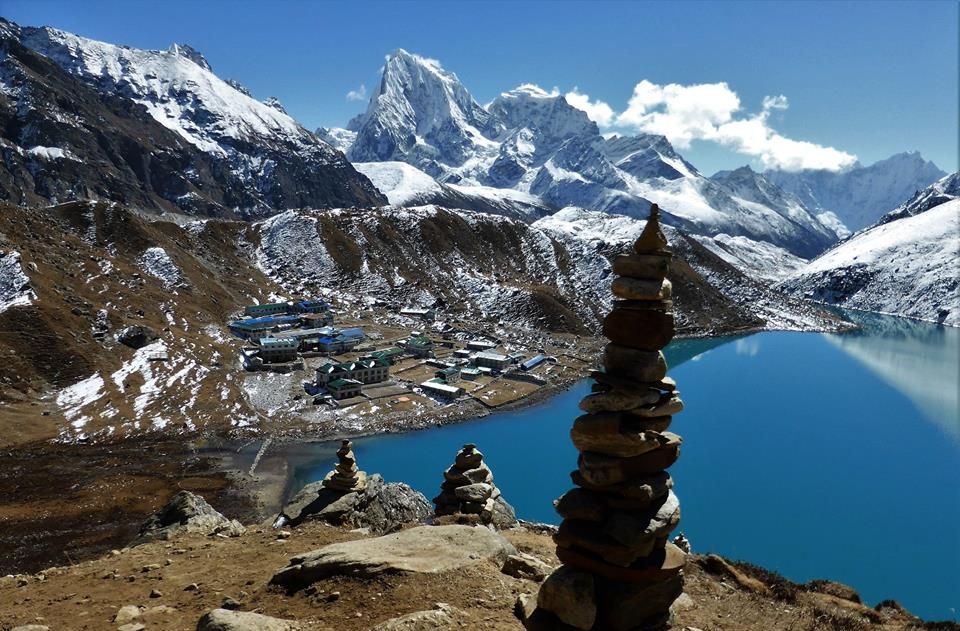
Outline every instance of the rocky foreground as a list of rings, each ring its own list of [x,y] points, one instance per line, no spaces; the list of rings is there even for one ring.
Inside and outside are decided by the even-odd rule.
[[[327,630],[523,629],[516,613],[517,605],[536,593],[544,577],[559,564],[548,528],[519,525],[502,531],[467,524],[429,525],[412,524],[376,538],[366,528],[352,529],[309,518],[290,530],[276,530],[265,524],[243,526],[222,516],[197,497],[183,494],[146,523],[134,545],[99,558],[34,574],[0,577],[0,630],[85,629],[131,631],[171,629],[228,630]],[[713,631],[830,630],[958,629],[954,623],[922,623],[890,600],[873,608],[863,605],[853,589],[827,581],[798,585],[757,567],[694,554],[686,567],[684,593],[673,606],[674,629]]]

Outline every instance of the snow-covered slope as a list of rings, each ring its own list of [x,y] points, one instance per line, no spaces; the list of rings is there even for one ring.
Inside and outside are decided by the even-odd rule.
[[[67,73],[111,98],[121,97],[141,106],[154,120],[218,162],[255,197],[242,209],[254,214],[265,214],[279,208],[309,205],[319,206],[381,203],[383,199],[367,180],[355,172],[342,154],[288,116],[276,100],[258,101],[238,83],[220,79],[200,53],[187,46],[174,44],[166,51],[142,50],[92,40],[52,28],[21,27],[4,20],[0,31],[29,49],[53,61]],[[187,180],[201,177],[187,164],[180,170]]]
[[[354,163],[354,167],[369,178],[378,189],[386,195],[391,205],[409,207],[431,205],[484,212],[516,218],[529,222],[552,212],[538,197],[521,191],[483,186],[464,186],[452,184],[442,184],[415,167],[403,162],[389,161],[385,162]]]
[[[365,113],[350,122],[350,131],[324,130],[324,137],[348,147],[348,156],[355,161],[404,161],[446,184],[510,189],[538,196],[546,205],[557,208],[573,206],[644,219],[652,202],[657,202],[664,211],[664,222],[707,237],[724,234],[764,241],[803,257],[814,256],[836,241],[836,233],[793,199],[765,180],[758,191],[759,176],[754,173],[748,187],[730,177],[729,181],[709,180],[683,159],[663,136],[650,135],[602,137],[596,124],[581,110],[571,105],[562,94],[526,84],[501,94],[484,108],[479,105],[455,76],[435,62],[401,50],[391,54],[384,67],[382,80]]]
[[[938,205],[924,212],[878,225],[861,232],[816,259],[782,283],[781,287],[799,296],[845,307],[906,316],[960,327],[960,200],[955,199]]]
[[[766,171],[764,175],[782,188],[796,195],[806,208],[814,212],[833,211],[851,231],[856,231],[874,224],[882,215],[895,208],[917,191],[923,189],[946,174],[931,162],[926,160],[917,152],[897,154],[868,166],[857,165],[850,169],[839,172],[808,170],[798,172]]]

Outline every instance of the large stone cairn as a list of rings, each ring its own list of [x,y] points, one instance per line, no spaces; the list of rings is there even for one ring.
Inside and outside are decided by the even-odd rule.
[[[338,463],[332,471],[326,475],[321,485],[325,488],[346,493],[360,491],[366,487],[367,479],[367,474],[359,470],[352,449],[352,442],[348,440],[343,440],[340,449],[336,452],[338,459]]]
[[[570,436],[580,453],[577,468],[571,475],[575,487],[554,503],[563,520],[554,539],[562,566],[546,579],[537,596],[536,607],[526,608],[522,615],[527,629],[630,631],[659,631],[670,627],[670,605],[682,592],[685,554],[667,539],[680,520],[680,509],[667,471],[679,456],[680,437],[667,431],[673,415],[683,409],[674,381],[666,376],[667,367],[661,350],[675,334],[670,282],[666,277],[672,255],[658,221],[659,208],[653,204],[649,219],[631,254],[614,260],[614,309],[603,322],[603,335],[611,341],[605,348],[603,369],[592,374],[597,384],[579,406],[586,413],[575,420]]]
[[[492,472],[483,461],[483,454],[476,449],[476,445],[468,443],[457,453],[454,463],[444,473],[444,481],[441,485],[441,492],[433,501],[436,507],[436,516],[461,514],[466,515],[477,515],[482,523],[491,523],[495,515],[497,499],[501,496],[500,490],[494,485]]]

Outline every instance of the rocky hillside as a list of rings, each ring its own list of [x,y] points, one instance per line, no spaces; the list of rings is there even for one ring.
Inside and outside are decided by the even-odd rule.
[[[514,609],[537,593],[545,570],[559,564],[550,535],[519,527],[501,532],[465,526],[420,526],[381,539],[312,522],[286,532],[255,525],[225,534],[205,536],[209,529],[174,534],[170,540],[119,549],[103,557],[51,567],[39,572],[0,577],[0,627],[36,631],[55,629],[136,629],[220,631],[268,630],[285,631],[381,631],[467,629],[522,631]],[[853,588],[824,580],[798,585],[762,568],[726,560],[716,555],[691,555],[685,569],[684,593],[673,606],[674,628],[692,631],[723,628],[738,631],[804,630],[809,631],[896,631],[912,629],[957,630],[956,623],[923,623],[892,600],[868,606]],[[329,553],[326,567],[298,589],[286,590],[269,583],[295,554],[310,559]],[[428,552],[413,558],[403,550],[430,545]]]
[[[263,216],[286,208],[367,205],[385,203],[385,198],[337,151],[290,118],[276,102],[264,103],[255,100],[239,84],[229,83],[216,76],[201,55],[189,47],[175,46],[166,51],[145,51],[98,42],[53,29],[22,27],[0,18],[0,149],[4,158],[0,171],[0,198],[18,205],[34,205],[80,199],[109,199],[147,210],[209,216]]]
[[[501,216],[438,207],[288,211],[257,223],[210,219],[181,223],[154,220],[114,204],[71,203],[40,210],[5,206],[0,214],[0,258],[5,280],[0,286],[0,354],[7,358],[0,369],[0,397],[20,407],[11,408],[9,441],[14,443],[42,437],[86,438],[253,427],[276,429],[296,419],[277,416],[266,420],[250,407],[236,358],[240,342],[226,335],[224,324],[242,305],[276,296],[326,296],[344,321],[388,322],[403,304],[436,305],[443,321],[484,326],[494,333],[513,331],[520,335],[592,335],[609,309],[610,258],[628,248],[644,223],[627,218],[571,209],[531,224]],[[682,233],[671,233],[679,254],[672,271],[679,332],[692,335],[772,328],[835,329],[839,321],[753,281]]]
[[[956,255],[960,249],[960,200],[951,198],[935,185],[896,211],[900,218],[893,218],[860,232],[798,270],[778,286],[797,296],[839,306],[904,316],[960,327],[960,264]],[[929,207],[927,202],[943,199],[949,200]]]

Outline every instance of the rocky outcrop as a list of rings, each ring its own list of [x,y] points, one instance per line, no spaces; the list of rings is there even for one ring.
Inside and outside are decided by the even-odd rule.
[[[376,534],[392,532],[402,525],[421,522],[430,515],[430,505],[425,496],[403,483],[386,484],[379,474],[369,476],[358,468],[349,441],[345,440],[338,453],[339,463],[322,481],[307,485],[288,502],[275,522],[276,526],[291,525],[295,526],[307,520],[319,520],[333,525],[367,529]]]
[[[388,620],[375,626],[371,631],[440,631],[465,628],[467,617],[463,611],[444,603],[438,603],[435,609],[415,612]]]
[[[296,631],[307,628],[292,621],[280,619],[256,613],[233,611],[225,609],[214,609],[204,615],[198,622],[196,631]]]
[[[131,348],[138,349],[147,345],[160,337],[151,327],[143,325],[134,325],[125,328],[117,334],[117,341],[122,344]]]
[[[517,523],[514,508],[503,499],[500,490],[493,484],[493,475],[489,468],[483,461],[483,455],[473,444],[467,443],[457,455],[454,464],[444,472],[444,481],[441,485],[441,492],[434,500],[437,517],[450,516],[474,516],[479,523],[492,525],[498,528],[511,527]]]
[[[580,629],[584,631],[661,631],[669,627],[670,606],[683,590],[683,569],[686,554],[667,540],[680,520],[680,509],[667,470],[678,458],[681,438],[668,431],[672,417],[684,408],[661,351],[675,334],[671,283],[667,278],[671,254],[659,224],[656,204],[632,254],[616,258],[612,269],[620,276],[613,281],[614,309],[604,321],[603,334],[610,341],[604,352],[603,371],[595,372],[596,386],[579,406],[587,413],[575,420],[570,436],[580,453],[577,469],[570,475],[577,486],[555,502],[563,521],[554,537],[562,566],[546,578],[539,591],[535,608],[531,602],[522,603],[520,614],[527,629]]]
[[[240,536],[245,532],[245,528],[238,522],[227,518],[212,507],[203,498],[188,491],[181,491],[171,499],[169,503],[147,520],[142,526],[138,536],[130,545],[133,546],[157,540],[166,540],[181,534],[189,534]]]
[[[518,552],[513,545],[502,536],[488,528],[459,525],[421,526],[381,537],[333,544],[292,558],[287,566],[276,572],[269,583],[295,591],[323,578],[336,575],[347,575],[359,578],[370,577],[385,573],[438,573],[487,560],[502,566],[507,557]]]

